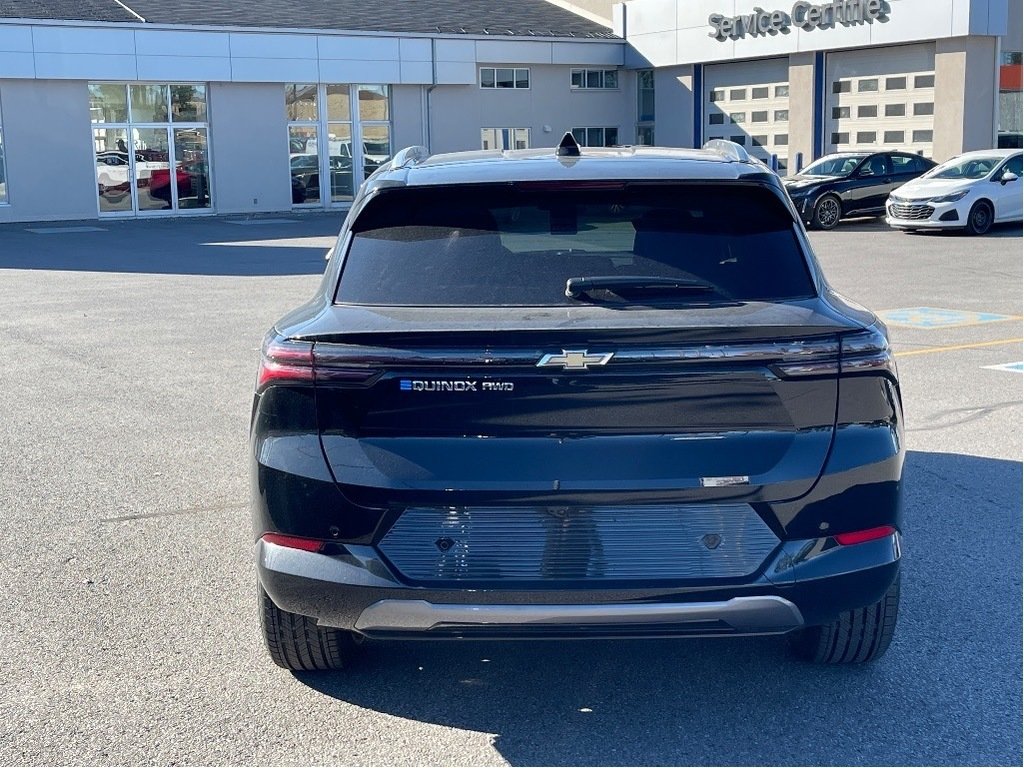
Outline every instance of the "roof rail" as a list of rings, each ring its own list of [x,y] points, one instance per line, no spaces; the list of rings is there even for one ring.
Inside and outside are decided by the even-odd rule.
[[[707,141],[703,146],[702,149],[714,152],[733,162],[751,163],[751,157],[743,147],[737,143],[722,139],[715,139]]]
[[[391,160],[391,165],[392,169],[405,168],[419,164],[429,158],[430,154],[428,148],[421,146],[411,146],[398,151]]]

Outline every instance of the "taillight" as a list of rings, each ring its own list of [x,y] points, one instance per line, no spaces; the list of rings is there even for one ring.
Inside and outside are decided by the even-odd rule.
[[[841,545],[850,545],[862,543],[887,537],[895,533],[895,527],[888,525],[884,525],[858,531],[836,534],[832,537]]]
[[[312,383],[314,379],[313,342],[285,339],[272,330],[265,338],[262,348],[256,387],[258,392],[275,383],[287,382],[302,383]]]
[[[842,339],[840,361],[840,372],[844,375],[863,373],[889,373],[895,378],[897,374],[895,359],[885,334],[876,325],[866,330],[844,336]]]
[[[274,533],[265,533],[262,537],[263,541],[280,546],[310,552],[321,552],[327,543],[324,540]]]

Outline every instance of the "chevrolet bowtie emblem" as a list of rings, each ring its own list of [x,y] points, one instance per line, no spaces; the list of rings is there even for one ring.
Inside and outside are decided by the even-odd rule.
[[[589,354],[587,350],[564,350],[559,354],[545,354],[536,365],[540,367],[559,366],[566,370],[586,370],[591,366],[603,366],[612,359],[614,352]]]

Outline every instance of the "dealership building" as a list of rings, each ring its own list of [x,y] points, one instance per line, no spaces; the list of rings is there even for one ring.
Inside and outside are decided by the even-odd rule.
[[[421,143],[434,152],[552,146],[568,130],[584,145],[649,144],[690,147],[713,138],[729,138],[788,173],[826,153],[848,149],[906,149],[941,161],[962,151],[993,146],[999,129],[1020,131],[1021,0],[828,0],[754,4],[754,0],[631,0],[622,4],[592,0],[518,0],[506,4],[479,0],[321,0],[202,0],[3,0],[0,4],[0,222],[345,209],[361,181],[400,147]]]

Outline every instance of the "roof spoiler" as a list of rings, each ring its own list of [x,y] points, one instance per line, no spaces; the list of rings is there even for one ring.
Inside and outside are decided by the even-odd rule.
[[[714,152],[733,162],[751,163],[752,159],[745,149],[737,143],[722,139],[714,139],[706,142],[701,149]]]
[[[428,148],[421,146],[411,146],[398,151],[391,160],[391,169],[405,168],[420,164],[429,158],[430,154]]]

